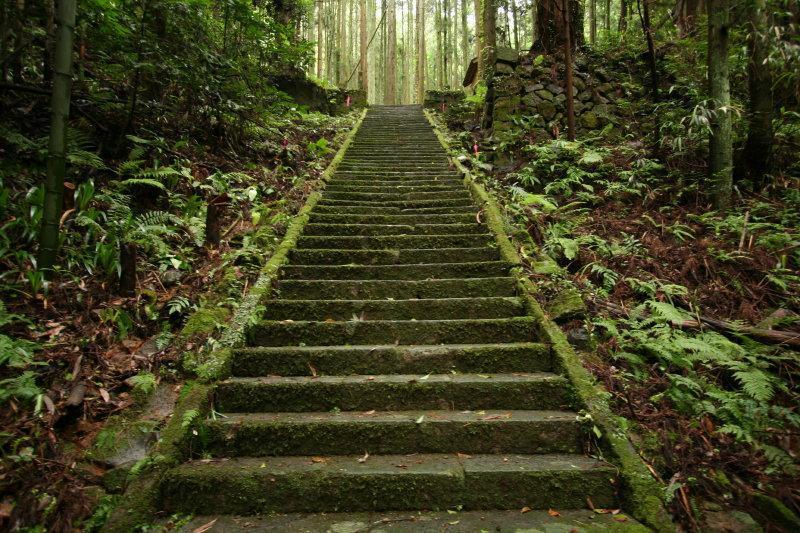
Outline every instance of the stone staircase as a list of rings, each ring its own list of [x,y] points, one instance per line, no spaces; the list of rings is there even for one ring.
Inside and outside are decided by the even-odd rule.
[[[394,524],[415,531],[459,527],[466,531],[514,524],[513,528],[585,520],[614,525],[610,517],[576,509],[616,507],[614,467],[584,454],[586,438],[567,379],[554,372],[549,346],[537,341],[534,317],[527,316],[508,263],[502,261],[492,234],[477,220],[477,207],[418,106],[371,108],[312,216],[259,322],[247,329],[248,347],[235,351],[231,378],[216,385],[215,410],[223,414],[208,421],[204,452],[208,459],[190,461],[165,473],[159,490],[164,512],[209,515],[269,515],[265,518],[223,519],[224,531],[241,526],[287,531],[341,531],[334,524]]]

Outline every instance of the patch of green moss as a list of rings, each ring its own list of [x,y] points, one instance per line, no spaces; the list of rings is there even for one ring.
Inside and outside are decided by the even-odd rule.
[[[197,335],[208,335],[212,333],[227,321],[231,314],[230,309],[223,307],[204,307],[195,311],[189,318],[180,333],[181,338],[188,339]]]

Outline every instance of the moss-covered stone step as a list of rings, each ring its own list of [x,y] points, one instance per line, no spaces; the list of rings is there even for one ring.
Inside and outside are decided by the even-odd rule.
[[[302,249],[314,248],[337,249],[395,249],[454,248],[466,248],[486,246],[491,240],[491,236],[487,234],[449,234],[445,235],[398,235],[376,236],[303,236],[298,239],[297,246]]]
[[[220,412],[286,412],[342,410],[351,411],[429,409],[476,410],[482,409],[559,410],[572,409],[572,394],[565,377],[550,373],[527,373],[499,374],[495,374],[357,375],[305,377],[235,377],[218,383],[214,407]]]
[[[606,463],[578,455],[486,455],[458,456],[454,454],[372,455],[361,461],[366,454],[348,456],[314,457],[310,456],[242,458],[189,462],[165,473],[160,486],[160,500],[166,512],[197,513],[212,509],[217,513],[249,515],[279,511],[294,512],[375,511],[417,509],[443,510],[448,509],[557,509],[585,507],[588,496],[596,508],[612,508],[617,504],[614,489],[615,469]]]
[[[508,274],[513,264],[501,261],[468,263],[445,263],[394,265],[288,265],[281,268],[281,279],[356,280],[413,280],[500,277]]]
[[[321,297],[328,299],[345,299],[368,300],[384,299],[453,298],[517,296],[517,288],[515,279],[511,277],[490,278],[409,281],[399,280],[282,280],[277,284],[275,295],[282,299],[317,299]]]
[[[459,372],[474,373],[497,372],[546,372],[552,370],[552,355],[550,347],[543,343],[523,343],[434,345],[305,346],[299,347],[261,347],[241,348],[234,351],[232,358],[232,375],[242,377],[255,377],[267,375],[299,376],[360,374],[365,375],[388,374],[418,374]]]
[[[314,264],[328,265],[341,264],[381,265],[443,262],[447,263],[497,261],[500,257],[498,248],[486,247],[451,248],[407,249],[304,249],[300,250],[296,249],[289,253],[290,263],[295,265]]]
[[[398,192],[394,191],[380,192],[349,192],[325,191],[324,198],[332,200],[352,200],[373,202],[396,201],[403,201],[408,202],[420,200],[428,201],[433,200],[472,199],[467,190],[460,190],[439,191],[419,192]]]
[[[428,185],[417,185],[413,184],[407,185],[386,186],[378,185],[359,185],[352,182],[336,183],[338,182],[329,182],[325,190],[327,193],[334,192],[371,193],[396,194],[414,193],[425,192],[444,192],[465,191],[463,185],[458,183],[448,184],[443,184],[435,183]]]
[[[327,198],[324,196],[318,205],[343,206],[386,207],[398,207],[402,209],[430,208],[462,206],[474,207],[474,203],[472,199],[467,197],[459,198],[431,199],[405,200],[375,200],[353,199],[341,199]]]
[[[178,531],[182,533],[190,533],[202,530],[211,533],[271,532],[361,532],[372,531],[383,533],[438,533],[513,532],[524,533],[545,532],[598,533],[602,532],[623,533],[647,533],[651,531],[624,513],[596,513],[589,509],[566,509],[560,508],[557,515],[546,510],[532,510],[521,514],[519,509],[508,510],[458,511],[454,510],[436,512],[415,510],[402,511],[346,513],[305,513],[271,514],[267,517],[221,516],[195,516]]]
[[[389,225],[448,224],[477,224],[476,217],[468,213],[416,215],[343,215],[316,213],[312,212],[310,219],[310,223],[331,224],[366,224]]]
[[[582,429],[576,412],[560,411],[483,410],[475,411],[369,411],[365,412],[279,413],[230,413],[207,424],[208,431],[203,452],[218,456],[339,455],[360,454],[367,450],[372,454],[437,453],[515,453],[581,453]]]
[[[337,321],[279,321],[265,320],[249,326],[246,331],[247,344],[251,346],[282,346],[315,345],[319,346],[369,344],[428,344],[524,342],[535,339],[535,321],[531,316],[493,319],[431,320],[383,320],[365,321],[359,320]]]
[[[355,222],[334,224],[312,223],[306,225],[304,234],[312,236],[328,235],[347,236],[406,235],[420,235],[473,234],[485,234],[487,229],[474,221],[464,224],[415,224],[411,225],[395,224],[359,224]]]
[[[405,214],[452,214],[469,213],[476,217],[479,210],[475,205],[468,205],[452,207],[414,208],[393,207],[372,205],[368,206],[359,205],[353,206],[329,205],[316,205],[315,212],[325,214],[353,214],[357,215],[374,214],[388,215]]]
[[[438,178],[429,178],[421,177],[417,179],[406,179],[402,180],[392,179],[380,180],[376,179],[364,180],[344,178],[337,178],[329,181],[326,189],[347,188],[362,190],[410,190],[424,188],[463,189],[463,183],[461,179]]]
[[[442,181],[463,180],[462,176],[457,172],[441,171],[399,171],[383,170],[378,172],[374,171],[360,171],[352,170],[350,171],[341,171],[336,174],[335,180],[354,182],[356,181],[372,183],[394,183],[398,182],[415,183],[433,181]]]
[[[510,297],[496,298],[466,298],[411,300],[269,300],[262,318],[269,320],[384,320],[505,318],[525,315],[525,309],[521,299]]]

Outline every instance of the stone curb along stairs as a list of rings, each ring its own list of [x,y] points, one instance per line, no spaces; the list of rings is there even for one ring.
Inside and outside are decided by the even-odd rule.
[[[613,452],[617,466],[587,455],[590,426],[577,412],[596,403],[574,368],[574,355],[535,303],[519,272],[521,262],[503,229],[499,212],[481,187],[455,169],[419,106],[387,106],[370,109],[322,194],[311,198],[279,249],[289,260],[275,259],[257,293],[265,308],[252,306],[242,329],[244,342],[209,362],[223,378],[213,388],[214,415],[194,429],[193,458],[164,471],[152,485],[154,501],[162,513],[199,514],[187,528],[205,524],[218,515],[269,516],[244,522],[263,530],[328,531],[346,524],[405,523],[412,530],[438,530],[456,508],[464,520],[459,530],[519,528],[520,509],[525,509],[531,524],[571,526],[591,518],[594,526],[636,530],[640,525],[579,509],[624,507],[652,528],[667,530],[660,506],[649,498],[646,506],[627,504],[645,495],[638,470],[631,474],[630,456]],[[224,518],[219,530],[236,529],[237,519]],[[479,224],[477,200],[488,220]],[[547,509],[564,511],[564,517],[551,516]]]

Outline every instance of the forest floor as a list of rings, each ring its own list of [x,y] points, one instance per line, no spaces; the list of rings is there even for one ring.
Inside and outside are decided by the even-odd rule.
[[[9,193],[0,199],[0,343],[2,347],[2,402],[7,402],[0,416],[0,441],[4,451],[0,464],[0,530],[37,526],[43,531],[91,530],[101,525],[114,497],[103,489],[103,476],[115,466],[103,460],[99,448],[115,445],[118,430],[106,423],[143,404],[159,388],[177,392],[181,387],[181,353],[210,348],[285,230],[289,220],[302,205],[357,116],[339,117],[285,110],[237,146],[213,149],[197,140],[153,135],[130,136],[131,151],[125,159],[102,159],[96,155],[97,146],[77,128],[70,160],[74,175],[67,187],[75,193],[62,219],[64,267],[49,283],[37,274],[32,250],[41,213],[41,178],[44,173],[44,140],[36,137],[38,122],[47,118],[22,105],[0,122],[0,182]],[[116,251],[119,238],[138,244],[138,291],[135,297],[120,296],[114,277],[121,266]],[[219,246],[203,243],[205,202],[219,197],[228,205],[219,223],[222,238]]]
[[[584,133],[571,143],[556,128],[548,135],[530,126],[537,120],[518,109],[508,130],[493,133],[480,129],[481,97],[472,97],[438,115],[452,132],[453,144],[463,146],[462,160],[493,190],[518,230],[516,241],[540,290],[541,301],[566,331],[590,370],[611,394],[613,408],[631,432],[639,452],[667,488],[666,498],[677,520],[688,529],[746,528],[751,516],[778,529],[791,530],[800,511],[800,413],[796,412],[800,401],[800,297],[800,168],[791,148],[798,135],[788,120],[779,130],[776,158],[781,169],[767,189],[757,194],[740,187],[734,206],[725,213],[714,211],[703,196],[704,168],[702,135],[685,131],[681,118],[693,113],[675,96],[655,107],[648,100],[645,88],[635,75],[616,74],[610,82],[619,96],[607,127]],[[606,69],[621,73],[642,68],[629,59]],[[651,136],[657,123],[674,125]]]

